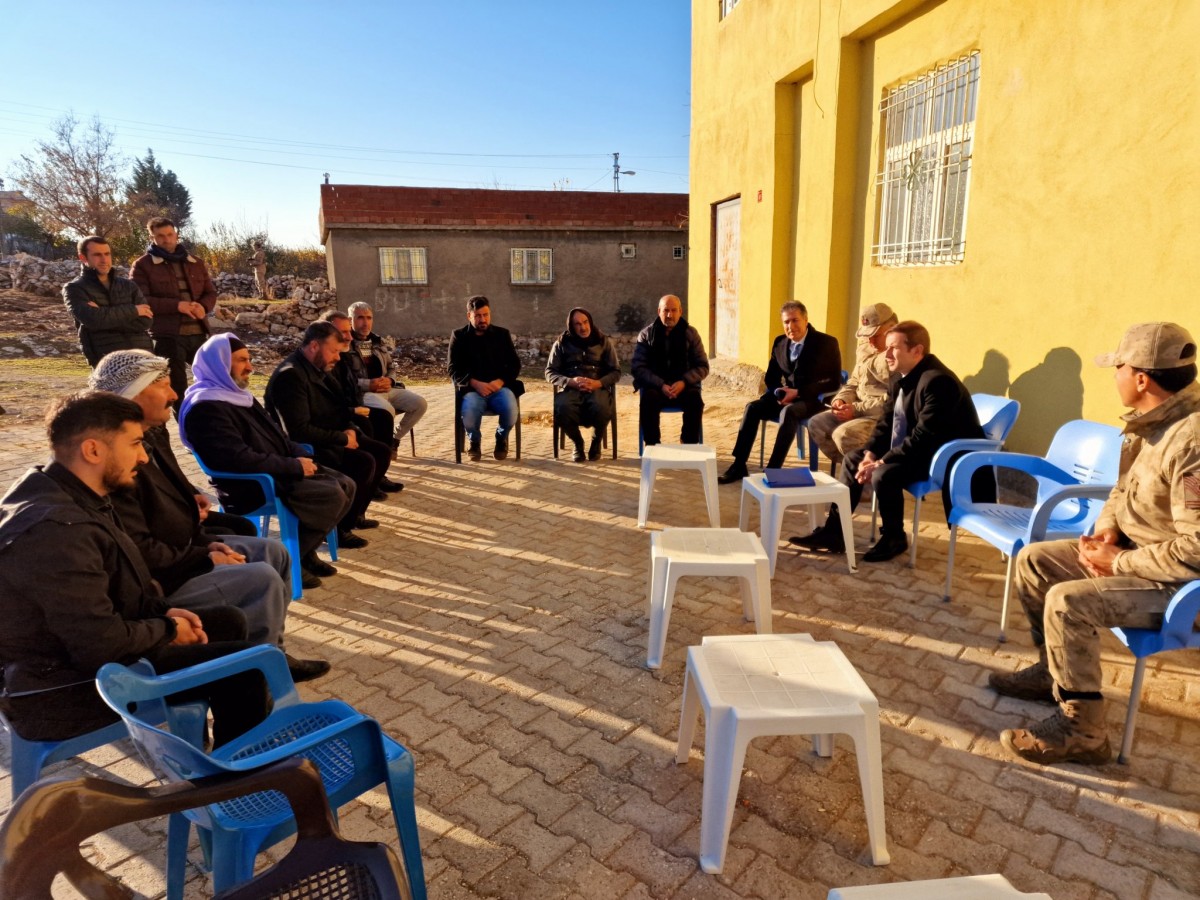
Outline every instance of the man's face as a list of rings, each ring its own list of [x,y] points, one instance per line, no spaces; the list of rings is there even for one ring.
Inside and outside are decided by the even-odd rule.
[[[102,483],[106,493],[132,487],[135,483],[137,467],[149,461],[142,444],[143,436],[143,424],[136,422],[124,422],[120,430],[107,439],[101,439],[100,444],[103,448],[104,464]]]
[[[337,319],[332,322],[338,330],[340,336],[341,350],[348,350],[352,336],[352,328],[350,319]]]
[[[373,329],[373,312],[369,309],[360,309],[355,311],[353,319],[353,330],[359,335],[365,337],[370,334]]]
[[[477,309],[468,310],[468,319],[477,334],[483,334],[490,325],[491,315],[489,306],[484,306]]]
[[[166,225],[155,229],[151,232],[152,238],[154,244],[168,253],[174,253],[179,242],[177,230],[174,226]]]
[[[571,322],[571,330],[574,335],[581,339],[587,339],[591,333],[591,324],[587,315],[581,312],[572,313]]]
[[[305,354],[317,369],[323,372],[330,372],[339,360],[344,346],[340,334],[330,336],[321,341],[313,341],[304,348]]]
[[[1137,389],[1138,373],[1133,367],[1127,364],[1123,364],[1115,369],[1114,377],[1117,391],[1122,405],[1128,408],[1136,408],[1142,396]]]
[[[80,259],[97,271],[100,276],[106,276],[112,270],[112,253],[111,248],[107,243],[91,242],[86,249],[86,254],[80,255]]]
[[[887,332],[885,340],[885,360],[889,370],[898,373],[902,376],[907,375],[920,361],[924,355],[924,348],[920,345],[910,347],[904,334],[900,332]]]
[[[886,328],[881,327],[876,330],[876,333],[866,340],[877,352],[884,352],[886,348],[886,341],[887,333]]]
[[[171,415],[173,402],[178,399],[178,395],[171,387],[168,376],[163,376],[151,384],[134,398],[143,411],[145,427],[152,427],[166,424]]]
[[[243,390],[249,390],[250,376],[254,373],[248,349],[243,348],[233,352],[231,356],[230,375],[235,384]]]
[[[660,299],[658,307],[658,317],[667,330],[671,330],[680,320],[682,316],[682,306],[679,298],[673,295],[666,295]]]
[[[806,315],[794,309],[790,309],[782,313],[782,321],[784,333],[790,341],[797,342],[803,338],[808,328],[808,320]]]

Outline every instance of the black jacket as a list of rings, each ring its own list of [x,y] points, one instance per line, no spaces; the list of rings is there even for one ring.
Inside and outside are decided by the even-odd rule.
[[[709,373],[709,361],[698,331],[682,317],[669,334],[657,318],[638,333],[631,364],[631,370],[636,391],[646,388],[660,390],[667,381],[683,380],[688,389],[699,391],[703,380]]]
[[[349,440],[345,430],[353,427],[351,406],[343,389],[334,376],[319,370],[298,349],[279,364],[270,378],[264,393],[266,411],[280,418],[291,440],[313,446],[315,459],[321,464],[339,467]]]
[[[777,387],[786,387],[798,390],[799,394],[798,400],[810,404],[817,404],[819,395],[836,391],[841,383],[841,356],[839,341],[831,335],[820,332],[810,324],[798,359],[793,364],[789,355],[790,343],[786,335],[779,336],[774,342],[765,376],[766,394],[771,395]]]
[[[91,366],[95,366],[104,355],[115,350],[130,349],[154,350],[150,335],[151,318],[138,315],[136,306],[147,302],[137,285],[131,280],[120,277],[112,270],[107,287],[100,282],[94,268],[83,266],[80,276],[64,285],[63,290],[64,303],[76,322],[82,352]]]
[[[452,332],[448,352],[448,370],[450,378],[460,392],[470,391],[470,379],[488,382],[498,379],[503,381],[504,385],[519,396],[523,388],[519,381],[521,363],[508,330],[497,326],[489,326],[482,335],[477,335],[470,323]]]

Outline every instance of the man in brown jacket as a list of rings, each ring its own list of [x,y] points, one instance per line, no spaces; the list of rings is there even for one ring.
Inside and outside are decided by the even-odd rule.
[[[216,305],[216,290],[203,262],[188,252],[180,242],[175,224],[164,216],[149,219],[147,227],[151,240],[146,253],[135,261],[131,274],[153,311],[152,333],[155,354],[170,361],[170,387],[180,399],[188,386],[186,367],[191,363],[198,348],[207,339],[209,332],[206,319]],[[180,405],[178,399],[175,404],[176,413]]]

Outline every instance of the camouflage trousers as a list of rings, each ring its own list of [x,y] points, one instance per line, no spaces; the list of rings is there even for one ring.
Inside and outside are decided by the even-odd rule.
[[[808,428],[810,436],[816,443],[821,452],[834,463],[838,463],[846,454],[866,446],[870,441],[878,421],[876,417],[866,416],[859,417],[841,423],[831,411],[826,410],[811,417],[808,421]]]
[[[1035,645],[1046,647],[1049,669],[1057,685],[1069,691],[1100,692],[1102,683],[1100,630],[1115,626],[1155,628],[1161,627],[1163,614],[1172,597],[1183,585],[1126,576],[1096,577],[1083,568],[1078,559],[1078,544],[1074,539],[1032,544],[1021,550],[1016,561],[1014,585],[1029,620]]]

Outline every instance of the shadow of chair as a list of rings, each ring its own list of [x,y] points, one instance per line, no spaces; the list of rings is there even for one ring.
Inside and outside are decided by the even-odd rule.
[[[604,446],[608,447],[610,442],[607,432],[611,431],[611,454],[614,461],[618,456],[618,418],[616,385],[612,385],[604,389],[609,392],[612,415],[609,428],[600,433]],[[553,455],[555,459],[559,458],[560,450],[565,449],[566,435],[559,423],[556,406],[552,397],[552,429]],[[553,397],[556,398],[560,391],[556,385],[553,389]],[[594,427],[581,422],[581,427]]]
[[[146,764],[167,782],[181,782],[211,775],[241,773],[287,758],[304,756],[319,768],[330,806],[336,809],[382,783],[387,789],[404,862],[415,900],[424,900],[425,889],[413,795],[413,760],[408,750],[384,734],[378,723],[340,701],[302,702],[289,675],[285,656],[275,647],[259,646],[179,671],[150,678],[117,664],[106,664],[97,675],[97,688],[107,704],[121,715]],[[181,899],[190,826],[196,825],[205,859],[211,863],[215,891],[223,891],[251,878],[257,853],[297,831],[291,809],[278,793],[262,792],[234,801],[209,804],[172,815],[168,827],[167,868],[167,898]],[[132,703],[154,700],[252,669],[263,673],[275,706],[270,715],[259,725],[208,754],[182,737],[139,719],[130,709]]]
[[[455,386],[454,423],[455,463],[461,464],[465,443],[465,430],[462,423],[462,403],[465,392]],[[515,457],[518,461],[521,457],[522,443],[522,426],[520,406],[520,399],[524,392],[523,382],[515,380],[512,389],[516,399],[517,413],[515,427]],[[495,412],[485,409],[482,417],[497,416]]]
[[[320,773],[310,761],[293,757],[247,773],[224,774],[158,787],[145,788],[93,778],[47,780],[23,795],[0,829],[0,896],[16,898],[51,897],[52,884],[59,873],[86,898],[134,898],[135,893],[85,859],[79,845],[95,834],[126,824],[164,815],[176,815],[189,808],[234,803],[240,798],[268,791],[284,796],[297,821],[297,842],[282,860],[245,884],[217,894],[218,900],[412,900],[406,874],[391,849],[381,843],[350,842],[341,837],[325,797]]]

